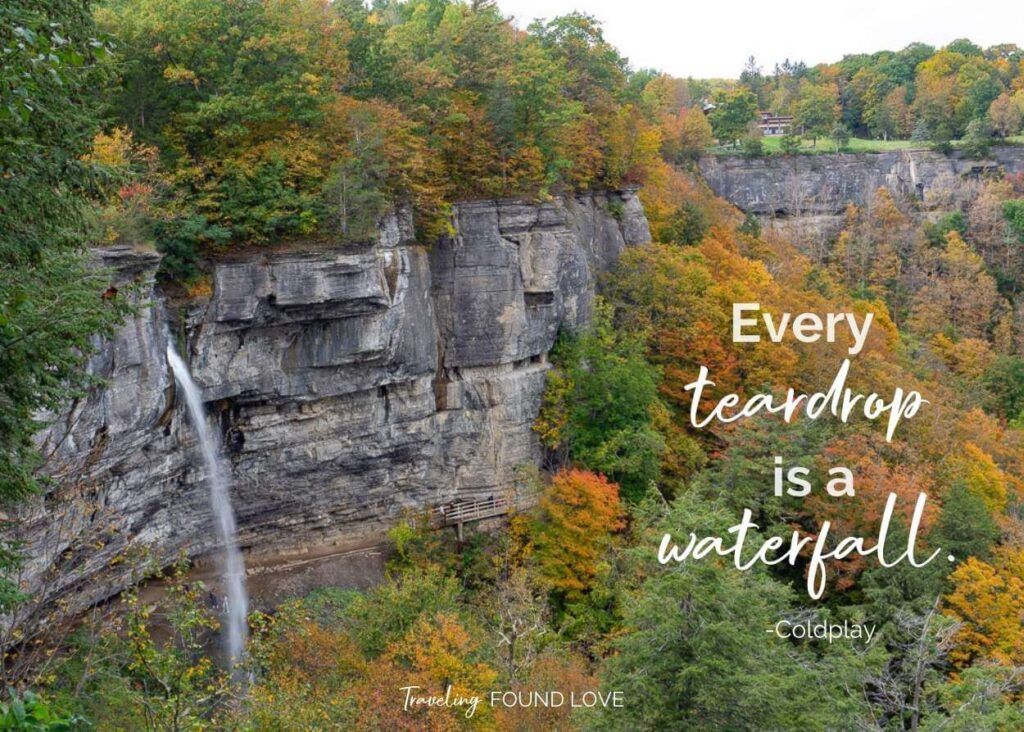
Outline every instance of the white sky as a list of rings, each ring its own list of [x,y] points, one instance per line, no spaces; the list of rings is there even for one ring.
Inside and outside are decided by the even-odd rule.
[[[844,54],[899,49],[917,40],[939,47],[957,38],[967,37],[983,47],[1000,43],[1016,43],[1024,48],[1024,3],[1019,0],[774,0],[676,0],[497,0],[504,15],[514,17],[518,26],[524,27],[535,18],[549,18],[577,10],[593,15],[603,22],[605,36],[637,68],[654,67],[679,77],[712,78],[736,78],[751,53],[767,72],[787,57],[809,64],[838,61]]]

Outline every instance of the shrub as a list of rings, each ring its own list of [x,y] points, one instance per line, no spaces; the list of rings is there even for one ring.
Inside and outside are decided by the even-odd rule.
[[[784,154],[791,155],[797,153],[801,147],[802,141],[800,136],[792,134],[788,134],[783,136],[780,142],[781,149]]]
[[[765,153],[763,141],[760,137],[751,135],[746,137],[742,141],[742,153],[745,157],[752,158],[764,157]]]
[[[831,129],[830,136],[835,143],[837,150],[844,150],[848,147],[851,137],[849,129],[843,124],[838,123]]]
[[[47,701],[28,690],[22,697],[12,694],[9,702],[0,702],[0,730],[20,730],[28,732],[62,732],[87,728],[87,721],[76,715],[63,715],[55,711]]]

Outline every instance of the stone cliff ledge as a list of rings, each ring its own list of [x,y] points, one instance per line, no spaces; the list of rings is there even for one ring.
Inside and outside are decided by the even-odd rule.
[[[818,250],[842,228],[846,208],[850,204],[861,206],[880,188],[886,188],[896,200],[923,216],[952,209],[973,195],[973,191],[986,177],[1024,172],[1024,146],[995,146],[986,160],[968,159],[959,152],[948,155],[927,150],[909,150],[880,153],[846,153],[784,156],[780,155],[753,159],[738,157],[706,157],[699,160],[700,171],[712,191],[746,212],[754,215],[808,251]]]
[[[52,598],[64,597],[80,608],[116,593],[132,579],[116,558],[131,547],[144,546],[161,557],[206,555],[216,550],[201,460],[182,404],[178,404],[164,354],[171,333],[176,331],[215,428],[222,432],[231,469],[240,545],[250,554],[360,541],[398,520],[404,512],[466,496],[484,496],[513,489],[518,466],[538,462],[543,455],[532,428],[543,395],[548,353],[560,328],[578,329],[590,318],[598,273],[611,267],[624,247],[649,240],[647,223],[635,191],[561,197],[551,202],[487,201],[458,204],[454,213],[454,235],[426,248],[415,242],[408,216],[394,215],[383,221],[377,241],[362,245],[283,253],[252,253],[213,265],[213,295],[175,309],[165,303],[154,280],[158,257],[113,249],[100,256],[154,303],[124,325],[90,362],[90,369],[109,384],[74,405],[40,436],[49,469],[58,477],[52,490],[23,511],[24,534],[30,548],[29,584]]]

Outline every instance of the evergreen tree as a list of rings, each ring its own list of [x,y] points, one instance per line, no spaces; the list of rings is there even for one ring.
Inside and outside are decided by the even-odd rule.
[[[992,135],[990,126],[987,119],[974,119],[969,123],[964,137],[962,141],[961,148],[967,156],[975,158],[982,158],[988,155],[992,142]]]
[[[665,438],[652,427],[652,410],[658,402],[659,371],[644,358],[644,341],[636,334],[616,332],[611,317],[611,307],[599,303],[593,327],[578,337],[566,337],[556,348],[555,358],[558,368],[549,375],[551,387],[546,395],[537,427],[548,447],[567,449],[569,456],[581,466],[606,476],[620,485],[623,498],[634,502],[640,499],[659,476],[661,457],[665,449]]]
[[[104,273],[89,265],[86,252],[88,200],[102,192],[105,171],[85,159],[97,129],[96,110],[103,73],[100,63],[108,48],[98,37],[88,5],[74,0],[13,0],[0,6],[0,136],[5,140],[0,149],[0,263],[0,501],[15,499],[36,488],[39,458],[31,437],[41,426],[40,413],[58,409],[89,382],[81,367],[94,348],[93,333],[108,332],[124,309],[122,300],[99,298],[109,283]]]
[[[838,674],[826,673],[810,652],[767,631],[791,613],[791,591],[759,569],[741,573],[728,563],[710,560],[688,561],[663,567],[651,566],[649,545],[656,545],[665,530],[683,542],[691,531],[700,536],[729,536],[726,529],[734,523],[728,513],[690,492],[675,500],[667,514],[651,526],[640,541],[636,568],[646,579],[626,605],[626,630],[616,642],[617,653],[605,662],[602,678],[604,688],[623,691],[630,704],[631,715],[616,714],[612,708],[593,725],[598,729],[616,730],[825,729],[838,718],[848,722],[861,713],[862,702],[840,690],[843,685]],[[757,542],[757,536],[748,534],[747,542]]]

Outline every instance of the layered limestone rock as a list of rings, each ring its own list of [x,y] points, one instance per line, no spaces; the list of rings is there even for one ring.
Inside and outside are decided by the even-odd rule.
[[[80,606],[113,594],[133,578],[119,556],[133,547],[147,547],[161,557],[209,554],[215,547],[202,466],[183,406],[178,404],[164,354],[171,332],[190,364],[215,428],[222,432],[231,468],[240,545],[251,554],[358,541],[397,521],[405,512],[467,496],[487,496],[512,489],[520,465],[539,462],[542,453],[532,428],[543,394],[548,353],[560,328],[578,329],[591,315],[598,274],[612,266],[624,247],[650,239],[646,219],[633,191],[562,198],[546,204],[494,201],[463,203],[455,209],[454,235],[427,248],[416,243],[407,217],[389,216],[374,243],[301,251],[256,253],[213,265],[213,294],[206,300],[167,306],[153,284],[157,258],[117,249],[102,253],[124,281],[135,280],[139,299],[150,301],[91,362],[90,369],[108,382],[61,416],[40,438],[57,479],[52,490],[25,510],[26,537],[33,557],[28,584]]]
[[[987,176],[1024,172],[1024,146],[996,146],[987,160],[972,160],[957,152],[951,155],[925,150],[909,150],[880,153],[847,153],[812,155],[775,156],[753,159],[738,157],[704,157],[700,162],[701,173],[713,191],[746,212],[754,214],[795,241],[809,245],[835,236],[842,227],[844,212],[849,204],[863,205],[878,188],[887,188],[896,200],[910,203],[920,212],[947,210],[964,194],[963,189],[972,187]]]

